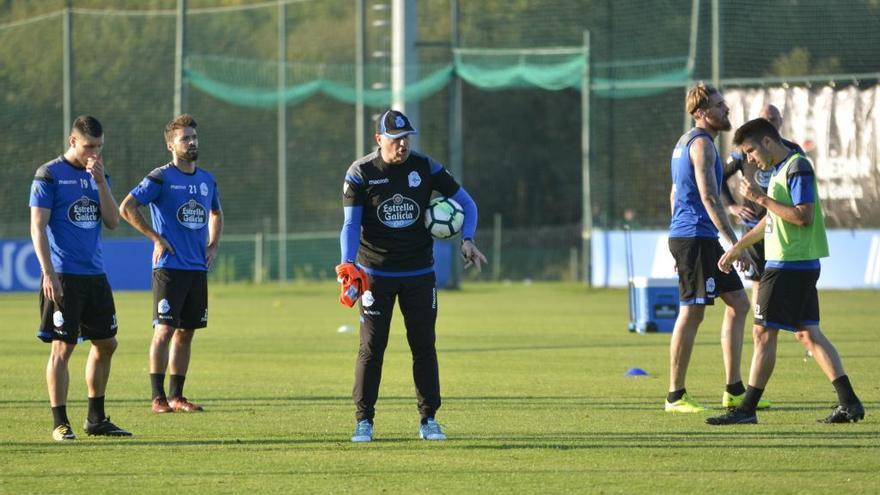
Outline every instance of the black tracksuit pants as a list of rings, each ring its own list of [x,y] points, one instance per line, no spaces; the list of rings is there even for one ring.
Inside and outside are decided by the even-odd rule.
[[[404,277],[368,276],[373,300],[361,298],[360,311],[361,318],[360,333],[360,346],[356,363],[353,396],[357,409],[356,420],[373,419],[380,384],[384,353],[388,342],[391,319],[395,300],[399,301],[404,320],[413,360],[412,372],[416,390],[418,410],[422,418],[433,417],[441,404],[438,365],[435,343],[435,325],[437,313],[436,282],[434,272],[423,275]]]

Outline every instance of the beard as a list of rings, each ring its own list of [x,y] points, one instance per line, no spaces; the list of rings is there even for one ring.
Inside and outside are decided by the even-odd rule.
[[[709,122],[716,131],[730,131],[732,128],[731,122],[727,116],[723,116],[722,118],[717,121]]]
[[[198,158],[198,149],[196,148],[186,150],[184,153],[177,153],[178,158],[191,162],[195,162]]]

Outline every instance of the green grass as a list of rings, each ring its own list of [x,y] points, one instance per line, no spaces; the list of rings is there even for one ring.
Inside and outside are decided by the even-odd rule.
[[[356,312],[336,303],[338,289],[329,283],[283,287],[212,286],[210,327],[196,336],[186,395],[207,406],[204,415],[151,415],[147,363],[152,302],[148,293],[116,293],[121,331],[106,402],[113,421],[135,432],[131,440],[85,438],[80,432],[86,406],[83,376],[85,347],[76,351],[72,362],[69,413],[80,440],[63,445],[52,442],[44,373],[49,348],[33,337],[38,318],[36,294],[0,296],[3,327],[0,338],[0,493],[154,493],[180,489],[198,492],[401,493],[586,493],[877,493],[880,489],[880,294],[875,291],[822,292],[823,327],[841,353],[846,368],[867,409],[867,422],[845,425],[816,425],[837,399],[831,386],[793,337],[781,336],[776,370],[766,393],[775,408],[759,415],[760,425],[719,428],[703,425],[704,415],[669,415],[662,412],[668,373],[668,334],[640,335],[626,333],[626,293],[621,290],[590,290],[571,284],[470,284],[461,292],[441,292],[438,343],[444,405],[437,416],[451,440],[433,443],[417,440],[418,421],[402,317],[395,315],[377,411],[376,440],[371,444],[350,444],[354,423],[350,393],[358,339],[356,333],[336,333],[340,324],[356,325]],[[721,309],[711,309],[698,338],[687,385],[692,396],[718,408],[723,385],[719,331]],[[649,371],[650,377],[626,378],[623,371],[635,365]],[[747,370],[752,348],[749,339],[744,352]]]

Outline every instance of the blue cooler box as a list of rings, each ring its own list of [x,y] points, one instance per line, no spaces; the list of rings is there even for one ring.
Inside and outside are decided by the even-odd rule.
[[[672,332],[679,309],[678,279],[633,277],[633,300],[635,320],[635,330],[640,333],[653,332]]]

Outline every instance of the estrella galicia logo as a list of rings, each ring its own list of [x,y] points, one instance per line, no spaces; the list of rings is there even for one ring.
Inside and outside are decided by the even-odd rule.
[[[420,207],[415,201],[396,193],[393,197],[386,200],[377,206],[377,215],[379,220],[385,225],[392,228],[404,228],[413,224],[420,216]]]
[[[71,204],[68,210],[68,220],[79,228],[87,229],[91,229],[95,228],[99,225],[101,216],[99,204],[94,200],[85,196],[83,196]]]
[[[182,205],[177,212],[177,218],[180,224],[190,229],[197,230],[206,226],[207,222],[207,209],[194,199],[191,199]]]

